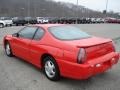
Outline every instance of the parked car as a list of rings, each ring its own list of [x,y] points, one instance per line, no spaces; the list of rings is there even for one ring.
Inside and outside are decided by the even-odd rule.
[[[89,18],[82,18],[82,22],[83,24],[87,24],[91,23],[91,19]]]
[[[60,18],[55,17],[51,17],[50,19],[49,17],[49,23],[52,24],[56,24],[60,23]]]
[[[45,24],[49,23],[49,19],[46,17],[37,17],[37,23],[40,24]]]
[[[93,23],[97,23],[97,22],[96,18],[91,18],[91,22]]]
[[[12,26],[13,23],[11,18],[9,17],[1,17],[0,20],[0,27],[11,26]]]
[[[106,22],[109,23],[118,23],[117,19],[115,18],[106,18]]]
[[[33,17],[25,17],[25,19],[26,23],[31,24],[37,24],[37,18]]]
[[[0,20],[0,28],[2,28],[6,26],[6,23],[2,20]]]
[[[23,25],[27,24],[27,22],[24,17],[14,17],[13,20],[13,24],[17,25],[16,26],[20,25],[25,26]]]
[[[92,36],[80,30],[79,28],[67,25],[57,24],[37,24],[39,25],[28,26],[24,28],[18,32],[11,35],[9,35],[5,36],[3,41],[4,43],[4,48],[7,55],[8,56],[14,56],[12,55],[19,57],[36,66],[43,70],[47,78],[54,81],[59,80],[61,75],[62,76],[67,77],[75,79],[86,79],[100,73],[102,73],[106,71],[112,67],[113,65],[117,64],[119,59],[119,55],[115,50],[115,48],[111,39],[106,39]]]
[[[117,23],[120,24],[120,19],[117,19]]]
[[[70,17],[66,20],[68,20],[67,23],[70,24],[74,24],[78,21],[75,21],[79,19],[79,18]]]

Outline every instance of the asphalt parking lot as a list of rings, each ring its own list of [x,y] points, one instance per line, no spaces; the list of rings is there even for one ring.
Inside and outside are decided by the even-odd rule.
[[[34,66],[21,60],[21,59],[14,57],[7,57],[4,52],[2,45],[2,38],[7,34],[11,34],[16,32],[22,28],[24,27],[20,26],[17,26],[19,27],[14,26],[12,27],[0,28],[0,90],[120,90],[120,63],[119,63],[110,70],[102,74],[98,75],[86,80],[75,80],[64,78],[63,77],[60,81],[56,82],[49,81],[39,69],[34,67]],[[75,26],[80,28],[86,32],[90,34],[95,36],[99,36],[107,38],[110,38],[114,40],[117,51],[120,51],[120,24],[83,24],[79,25],[75,25]]]

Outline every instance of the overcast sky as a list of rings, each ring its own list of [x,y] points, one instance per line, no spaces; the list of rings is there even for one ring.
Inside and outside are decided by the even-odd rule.
[[[88,7],[88,8],[101,11],[105,10],[106,6],[106,2],[107,0],[78,0],[79,1],[79,5],[82,5]],[[108,11],[111,11],[120,12],[120,0],[108,0],[108,6]],[[72,3],[76,4],[77,0],[54,0],[55,1],[69,2]]]

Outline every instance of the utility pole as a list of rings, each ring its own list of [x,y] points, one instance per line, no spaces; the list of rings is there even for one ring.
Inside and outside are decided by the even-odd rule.
[[[108,0],[106,0],[106,11],[107,13],[108,4]]]
[[[108,4],[108,0],[106,0],[106,16],[107,18],[107,14]]]

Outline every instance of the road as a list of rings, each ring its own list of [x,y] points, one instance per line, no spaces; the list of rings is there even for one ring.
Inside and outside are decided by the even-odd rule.
[[[14,57],[7,57],[4,52],[2,45],[0,45],[0,90],[120,90],[120,63],[119,63],[110,70],[102,74],[98,75],[86,80],[75,80],[64,78],[63,77],[60,81],[56,82],[49,81],[39,69],[34,67],[34,66],[18,58]],[[87,25],[75,25],[76,27],[80,27],[86,32],[92,35],[105,37],[106,38],[110,38],[114,39],[120,37],[120,25],[118,24],[99,24],[89,25],[85,24]],[[14,33],[18,31],[19,29],[23,28],[22,26],[18,27],[12,26],[14,27],[9,27],[1,29],[0,27],[0,44],[2,44],[2,39],[4,35]],[[120,41],[118,38],[116,41],[115,39],[116,45],[116,47],[119,52],[120,49],[120,44],[119,46]]]

